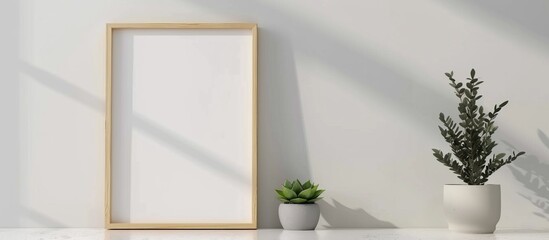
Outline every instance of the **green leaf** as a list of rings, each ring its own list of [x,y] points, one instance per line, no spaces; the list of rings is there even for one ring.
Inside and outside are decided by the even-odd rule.
[[[503,102],[503,103],[499,105],[499,108],[501,108],[507,105],[509,101],[507,101]]]
[[[276,191],[279,198],[285,198],[285,197],[282,190],[277,190],[279,189],[275,190]]]
[[[294,199],[290,199],[290,202],[298,204],[307,202],[307,199],[299,198],[292,198]]]
[[[505,157],[506,154],[504,153],[500,153],[496,155],[495,159],[498,160],[504,157]]]
[[[441,134],[441,135],[445,136],[446,134],[446,130],[445,130],[441,127],[440,126],[438,127]]]
[[[326,190],[317,190],[314,195],[313,198],[317,198]]]
[[[284,198],[278,197],[279,200],[284,203],[289,203],[290,201],[289,200]]]
[[[297,194],[299,194],[302,190],[303,192],[303,189],[299,183],[300,182],[294,181],[292,185],[292,190]]]
[[[474,68],[473,68],[470,73],[471,74],[471,78],[474,78],[475,77],[475,73],[476,73]]]
[[[296,181],[299,185],[302,189],[303,187],[303,186],[301,182],[300,183],[299,179],[296,179]]]
[[[312,182],[311,184],[310,180],[309,180],[302,185],[303,189],[308,189],[312,187]]]
[[[301,193],[299,193],[298,197],[300,198],[309,199],[313,198],[313,197],[315,193],[316,192],[311,188],[303,190]]]
[[[287,199],[291,199],[290,200],[297,197],[297,194],[292,190],[288,188],[284,187],[282,190],[282,192],[283,196]]]
[[[292,188],[292,183],[290,181],[286,180],[285,181],[283,186],[290,189]]]
[[[471,98],[469,99],[473,98],[473,96],[471,92],[467,89],[463,89],[466,90],[464,92],[467,98]]]

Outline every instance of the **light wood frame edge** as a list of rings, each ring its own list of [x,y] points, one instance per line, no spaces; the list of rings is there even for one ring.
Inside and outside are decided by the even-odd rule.
[[[251,29],[257,28],[257,24],[253,23],[108,23],[107,26],[112,29],[248,29],[253,30]]]
[[[258,79],[258,29],[257,24],[251,23],[108,23],[106,34],[106,99],[105,132],[106,144],[105,149],[106,153],[105,160],[105,228],[110,229],[257,229],[257,145],[257,121],[258,109],[257,105]],[[113,31],[116,29],[250,29],[252,32],[252,101],[252,223],[185,223],[181,224],[169,223],[113,223],[111,209],[112,180],[111,176],[112,130],[112,59]]]
[[[112,223],[107,226],[107,229],[113,230],[136,229],[220,229],[257,229],[256,225],[252,223],[199,223],[195,224],[187,223],[183,224],[173,223]]]
[[[106,46],[106,100],[105,129],[105,174],[105,225],[108,229],[111,224],[111,150],[112,128],[112,38],[113,28],[109,25],[107,25],[106,38],[107,43]]]

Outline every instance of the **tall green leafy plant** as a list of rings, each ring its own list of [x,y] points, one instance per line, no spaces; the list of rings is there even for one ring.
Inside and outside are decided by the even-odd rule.
[[[448,167],[462,180],[469,185],[484,185],[490,175],[503,166],[514,161],[526,152],[513,153],[508,156],[504,153],[491,154],[497,144],[492,138],[492,136],[498,128],[494,122],[499,113],[508,101],[495,105],[492,111],[487,112],[484,107],[478,105],[478,100],[483,96],[478,94],[479,86],[484,82],[475,77],[475,69],[471,69],[470,76],[465,83],[455,81],[452,72],[444,74],[450,79],[450,86],[455,90],[455,94],[460,100],[458,107],[460,121],[456,122],[450,117],[440,113],[439,118],[443,125],[438,127],[441,134],[450,146],[452,153],[444,153],[440,150],[436,149],[432,149],[436,160]]]

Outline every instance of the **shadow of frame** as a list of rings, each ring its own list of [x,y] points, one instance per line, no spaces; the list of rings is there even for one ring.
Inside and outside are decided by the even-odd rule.
[[[20,17],[19,14],[20,10],[19,1],[0,1],[0,27],[3,31],[0,40],[0,72],[2,75],[0,82],[0,109],[2,109],[2,116],[0,119],[0,131],[2,134],[0,138],[0,188],[2,192],[0,199],[0,227],[20,227],[22,223],[24,214],[23,206],[21,206],[21,190],[24,184],[22,177],[20,176],[23,159],[22,133],[21,108],[21,86],[22,82],[17,70],[17,60],[19,57],[20,40],[19,21]]]

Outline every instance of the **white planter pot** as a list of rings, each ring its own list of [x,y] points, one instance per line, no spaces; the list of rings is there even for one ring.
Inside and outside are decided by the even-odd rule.
[[[316,203],[314,204],[279,204],[279,218],[282,225],[284,229],[289,230],[314,230],[318,223],[320,215],[320,211],[319,207]]]
[[[493,233],[500,218],[501,210],[501,194],[500,185],[449,185],[444,185],[444,209],[450,231],[470,233]]]

